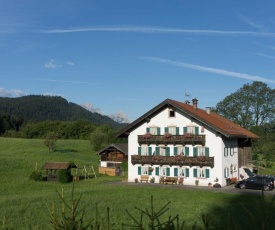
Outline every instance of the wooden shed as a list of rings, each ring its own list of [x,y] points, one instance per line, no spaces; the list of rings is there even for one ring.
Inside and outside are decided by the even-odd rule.
[[[121,163],[124,162],[128,162],[128,144],[122,143],[118,143],[116,144],[112,144],[103,149],[100,150],[96,153],[101,156],[99,169],[99,173],[113,176],[120,175],[122,174]]]
[[[70,174],[71,169],[73,168],[77,168],[77,167],[74,163],[70,162],[46,162],[41,169],[46,170],[47,180],[50,181],[58,181],[58,170],[67,170]]]

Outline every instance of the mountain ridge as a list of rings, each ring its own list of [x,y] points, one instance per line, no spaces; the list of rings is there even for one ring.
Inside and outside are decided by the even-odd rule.
[[[5,115],[17,116],[21,117],[25,120],[30,121],[39,122],[47,120],[56,121],[74,121],[82,119],[91,121],[93,123],[98,125],[103,124],[108,124],[115,128],[119,128],[125,126],[126,124],[116,122],[108,116],[99,114],[99,113],[89,111],[81,106],[74,103],[68,101],[60,96],[29,95],[25,96],[19,97],[14,98],[0,97],[0,114]]]

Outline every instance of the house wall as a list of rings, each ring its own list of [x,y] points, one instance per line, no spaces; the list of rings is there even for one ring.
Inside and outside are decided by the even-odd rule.
[[[239,178],[239,174],[238,155],[238,149],[239,151],[238,144],[238,140],[235,138],[231,139],[227,138],[224,137],[223,142],[223,148],[222,152],[223,154],[223,158],[222,163],[223,161],[223,166],[222,168],[224,169],[223,174],[223,178],[226,178],[227,176],[230,178],[235,178],[233,177]]]
[[[222,139],[221,135],[218,134],[209,127],[203,126],[195,120],[190,117],[186,117],[181,114],[176,112],[175,117],[169,117],[169,109],[167,108],[160,112],[147,123],[146,122],[141,125],[131,132],[128,138],[128,181],[133,183],[135,178],[139,178],[138,169],[141,165],[132,165],[131,160],[131,155],[138,155],[138,147],[139,147],[137,135],[142,135],[146,133],[146,128],[152,126],[156,126],[161,128],[161,135],[165,134],[164,133],[164,127],[171,126],[173,125],[179,127],[180,135],[183,135],[183,127],[190,125],[194,125],[199,127],[199,135],[206,135],[206,142],[205,147],[209,147],[209,156],[215,158],[214,168],[208,167],[203,167],[209,169],[209,178],[200,178],[194,177],[193,173],[193,169],[198,167],[192,167],[186,166],[189,170],[189,176],[184,178],[184,184],[195,185],[195,180],[198,179],[199,181],[199,185],[206,186],[210,181],[213,185],[215,179],[218,178],[220,184],[223,186],[227,183],[224,176],[224,169],[231,166],[231,164],[237,164],[237,154],[233,154],[233,156],[227,157],[224,156],[224,149],[225,145],[235,144],[236,141],[226,141]],[[155,175],[156,167],[161,167],[158,165],[147,165],[154,169],[150,178],[155,177],[155,180],[158,184],[159,180],[159,176]],[[170,168],[170,176],[174,176],[174,168],[178,168],[178,166],[166,166]],[[193,156],[193,145],[185,145],[189,147],[189,156]],[[152,151],[154,152],[156,145],[149,145],[152,147]],[[168,145],[172,151],[174,145]],[[174,154],[170,151],[170,156]]]

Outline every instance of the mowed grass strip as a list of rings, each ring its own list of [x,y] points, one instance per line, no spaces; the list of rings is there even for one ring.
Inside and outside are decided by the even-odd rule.
[[[58,196],[57,191],[64,194],[65,199],[69,202],[73,185],[73,183],[66,184],[62,184],[58,182],[37,182],[29,180],[29,176],[36,168],[40,169],[45,162],[50,161],[73,161],[81,169],[85,166],[93,165],[96,172],[98,172],[98,166],[100,157],[95,154],[89,141],[81,140],[58,140],[56,151],[49,153],[42,140],[32,139],[22,139],[0,138],[0,184],[0,216],[2,223],[5,218],[5,226],[16,229],[27,229],[31,228],[42,229],[49,229],[49,217],[52,206],[55,203],[61,212],[61,202]],[[122,181],[123,177],[114,177],[99,175],[97,174],[97,178],[82,180],[74,184],[74,195],[76,199],[82,194],[81,207],[87,206],[87,219],[91,218],[95,219],[95,211],[97,206],[99,213],[99,219],[106,220],[107,212],[107,208],[110,207],[111,222],[115,223],[116,229],[120,229],[122,223],[129,223],[130,219],[126,212],[126,209],[137,218],[139,218],[139,212],[134,208],[137,207],[143,209],[150,208],[150,199],[153,195],[155,210],[158,210],[170,201],[169,209],[162,218],[166,219],[170,216],[174,216],[179,215],[181,221],[185,221],[189,227],[196,222],[201,223],[201,213],[208,213],[212,215],[217,223],[229,225],[232,221],[247,223],[250,219],[249,214],[243,209],[242,204],[250,210],[253,216],[260,216],[264,213],[261,201],[262,197],[248,196],[244,196],[214,192],[190,190],[186,189],[175,189],[171,186],[149,186],[145,184],[141,186],[129,185],[127,182],[123,183],[113,183],[117,181]],[[270,204],[271,197],[263,197]]]

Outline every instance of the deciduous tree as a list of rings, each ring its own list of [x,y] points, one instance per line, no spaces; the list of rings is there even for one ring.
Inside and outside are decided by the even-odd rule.
[[[226,118],[234,122],[247,129],[249,129],[254,126],[261,126],[267,123],[273,123],[275,116],[275,90],[268,87],[266,83],[256,81],[251,84],[246,84],[236,92],[226,97],[223,101],[219,102],[216,106],[215,111]]]
[[[55,146],[56,146],[56,143],[59,136],[58,133],[54,132],[50,132],[48,133],[47,133],[44,139],[44,143],[48,148],[49,152],[53,151]]]

